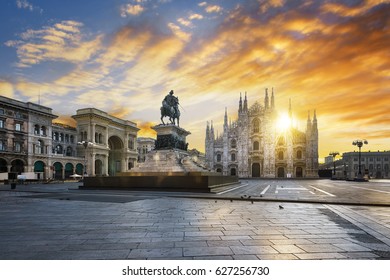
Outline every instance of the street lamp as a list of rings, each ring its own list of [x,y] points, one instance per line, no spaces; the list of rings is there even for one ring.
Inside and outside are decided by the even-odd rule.
[[[363,178],[363,176],[361,170],[361,148],[365,143],[367,146],[368,142],[368,141],[364,139],[362,140],[357,140],[353,141],[353,145],[358,147],[359,149],[359,168],[358,175],[357,179],[360,180],[364,179]]]
[[[336,167],[335,158],[338,154],[339,156],[339,152],[333,151],[328,154],[331,155],[333,158],[334,169],[333,172],[334,177],[337,177],[335,176],[336,174]]]
[[[83,142],[79,142],[76,144],[81,145],[85,148],[85,152],[84,156],[85,160],[84,165],[83,176],[83,180],[84,178],[85,173],[86,175],[87,159],[87,148],[92,145],[93,145],[93,143],[88,141],[81,141]]]

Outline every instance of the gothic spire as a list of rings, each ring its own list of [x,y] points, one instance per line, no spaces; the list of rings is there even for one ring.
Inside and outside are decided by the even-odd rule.
[[[208,140],[210,136],[210,132],[209,123],[207,120],[206,134],[206,139]]]
[[[247,94],[245,91],[244,105],[244,109],[243,107],[244,112],[247,112],[248,111],[247,100]]]
[[[272,86],[272,90],[271,103],[271,108],[273,111],[275,103],[274,100],[274,91]]]
[[[268,109],[269,107],[269,101],[268,92],[268,88],[266,88],[265,91],[265,98],[264,102],[265,106],[265,109]]]
[[[240,93],[239,108],[239,113],[243,112],[242,111],[242,96],[240,91]]]

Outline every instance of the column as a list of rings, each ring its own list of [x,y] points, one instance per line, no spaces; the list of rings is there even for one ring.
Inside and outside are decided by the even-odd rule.
[[[107,175],[108,175],[108,155],[105,155],[104,158],[104,167],[103,171],[104,173],[102,174]]]
[[[95,176],[96,175],[95,172],[95,159],[96,153],[92,153],[91,156],[91,176]]]

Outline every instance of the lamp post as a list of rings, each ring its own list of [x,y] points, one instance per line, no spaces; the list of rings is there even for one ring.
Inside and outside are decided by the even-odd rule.
[[[82,145],[85,149],[85,153],[84,156],[85,160],[84,163],[83,178],[84,180],[84,175],[86,174],[87,160],[87,148],[92,145],[93,145],[93,143],[89,141],[81,141],[83,142],[78,142],[78,145]]]
[[[333,176],[336,177],[335,174],[336,176],[336,166],[335,159],[338,154],[339,156],[339,152],[333,151],[328,154],[331,155],[333,158],[333,163],[334,167],[333,172]]]
[[[353,141],[353,145],[358,147],[359,149],[359,169],[357,179],[358,181],[363,180],[363,176],[361,170],[361,149],[364,144],[368,145],[368,141],[364,139],[362,140],[357,140]]]

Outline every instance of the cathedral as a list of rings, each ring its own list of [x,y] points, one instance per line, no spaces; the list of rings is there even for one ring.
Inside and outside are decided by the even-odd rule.
[[[289,115],[284,124],[283,129],[278,127],[279,117],[275,109],[275,98],[273,88],[270,98],[266,88],[263,106],[257,101],[249,108],[246,92],[244,99],[240,96],[237,121],[229,122],[226,108],[224,118],[223,131],[222,135],[215,135],[213,124],[207,123],[205,143],[206,162],[210,168],[225,175],[236,175],[240,177],[285,178],[318,178],[318,134],[317,119],[315,110],[312,121],[309,113],[305,133],[293,127],[291,101],[289,107]]]

